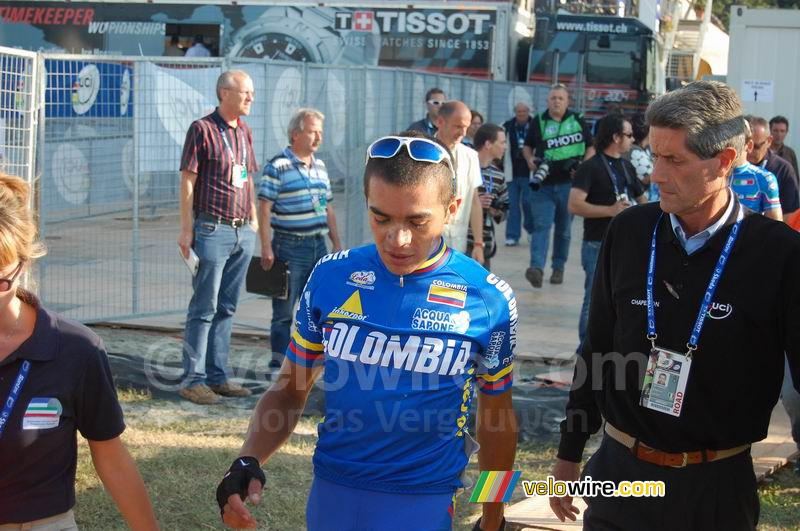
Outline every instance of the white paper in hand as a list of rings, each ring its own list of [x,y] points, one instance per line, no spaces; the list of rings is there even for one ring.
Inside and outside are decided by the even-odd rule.
[[[196,276],[199,268],[199,257],[191,247],[189,250],[189,256],[187,259],[184,255],[182,251],[179,246],[179,254],[181,258],[184,262],[192,275],[192,276]]]

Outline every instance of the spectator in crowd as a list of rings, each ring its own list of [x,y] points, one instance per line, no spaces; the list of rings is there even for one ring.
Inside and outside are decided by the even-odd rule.
[[[29,530],[77,530],[74,515],[78,431],[87,440],[92,462],[103,485],[112,497],[129,528],[135,531],[158,530],[157,524],[146,488],[134,462],[120,438],[125,426],[103,342],[85,326],[65,319],[44,307],[34,295],[22,287],[26,274],[46,251],[37,238],[37,227],[30,209],[30,187],[21,179],[0,173],[0,401],[0,529]]]
[[[454,192],[452,163],[445,147],[416,131],[379,139],[369,146],[364,181],[367,214],[375,242],[317,264],[301,299],[291,346],[275,385],[265,393],[254,410],[247,437],[238,456],[220,483],[216,495],[225,525],[236,528],[259,526],[242,500],[258,503],[266,479],[260,465],[270,460],[291,435],[318,376],[324,380],[326,409],[313,458],[314,477],[308,498],[305,527],[310,530],[374,530],[389,531],[453,529],[454,493],[465,486],[460,477],[476,450],[480,470],[513,470],[517,432],[512,397],[514,347],[516,338],[516,300],[507,283],[490,274],[473,261],[443,244],[442,232],[447,221],[459,208]],[[484,503],[478,529],[497,531],[505,528],[502,503]],[[470,435],[466,419],[477,387],[475,431],[480,450]],[[389,414],[400,421],[381,422]]]
[[[216,89],[219,104],[214,112],[192,123],[187,133],[181,161],[180,210],[181,227],[178,244],[184,257],[188,258],[192,248],[199,258],[199,267],[192,281],[193,293],[187,312],[183,354],[183,385],[179,395],[197,404],[214,404],[221,396],[249,396],[251,391],[231,381],[229,358],[232,322],[255,243],[255,235],[258,229],[254,198],[254,177],[259,168],[253,149],[252,132],[241,117],[249,115],[254,97],[253,83],[247,72],[230,69],[219,76]]]
[[[783,220],[780,201],[779,187],[775,176],[770,172],[752,164],[747,161],[747,154],[753,150],[753,141],[748,122],[745,120],[745,138],[746,146],[744,151],[737,160],[730,179],[730,187],[737,196],[741,204],[756,213],[763,214],[768,217],[779,221]]]
[[[779,190],[781,207],[784,215],[788,214],[800,209],[800,195],[798,197],[797,178],[791,164],[770,149],[772,139],[768,129],[768,122],[763,118],[749,115],[745,117],[748,120],[753,142],[752,149],[748,150],[747,160],[752,164],[773,173],[777,179]]]
[[[432,138],[437,133],[437,118],[440,108],[445,102],[445,94],[442,89],[435,87],[430,89],[426,92],[425,99],[427,110],[426,116],[420,120],[409,125],[407,129],[421,132]]]
[[[504,173],[496,166],[495,161],[503,157],[506,149],[506,137],[504,129],[498,125],[489,123],[480,127],[475,135],[475,146],[477,150],[483,182],[477,191],[483,213],[484,268],[490,270],[490,260],[496,253],[495,223],[501,223],[506,217],[508,209],[508,196]],[[470,255],[474,247],[473,243],[474,238],[470,227],[468,234],[468,241],[467,254]]]
[[[778,114],[769,121],[769,128],[772,139],[772,148],[778,156],[788,161],[791,165],[795,173],[795,176],[800,178],[798,171],[797,157],[795,151],[784,143],[789,130],[789,123],[787,118]],[[800,182],[797,182],[798,186],[800,186]]]
[[[780,391],[785,354],[796,386],[800,379],[800,327],[796,326],[800,305],[800,236],[786,226],[744,209],[728,186],[729,175],[745,145],[742,105],[734,90],[719,82],[697,81],[665,94],[649,105],[647,117],[655,163],[651,179],[661,187],[661,201],[629,209],[612,219],[600,250],[593,289],[588,327],[568,401],[553,476],[555,481],[578,481],[584,448],[590,435],[604,426],[604,439],[582,472],[596,481],[646,480],[663,482],[664,495],[648,497],[588,497],[583,522],[585,529],[757,529],[759,501],[750,444],[765,438]],[[574,519],[577,511],[570,496],[550,498],[550,506],[560,520]],[[656,370],[669,370],[672,390],[666,394],[646,385]]]
[[[579,341],[578,354],[584,341],[591,299],[591,292],[597,260],[604,233],[612,219],[635,202],[642,203],[646,201],[644,184],[637,178],[635,167],[623,156],[631,150],[634,136],[631,124],[619,113],[610,113],[597,122],[595,146],[598,153],[580,165],[576,172],[569,198],[569,213],[584,217],[584,229],[581,253],[581,261],[585,274],[583,306],[581,310],[579,324]]]
[[[530,196],[533,230],[531,238],[530,265],[524,275],[533,287],[541,287],[550,240],[550,233],[554,226],[551,284],[563,284],[565,265],[568,257],[572,218],[567,206],[573,174],[580,162],[592,157],[595,152],[590,131],[581,115],[568,109],[569,94],[565,85],[557,84],[552,87],[548,96],[548,109],[537,116],[528,132],[523,153],[531,172],[542,169],[533,177],[539,179]]]
[[[521,227],[529,236],[533,230],[529,182],[530,170],[523,153],[525,142],[533,121],[528,104],[524,102],[517,102],[514,109],[515,115],[503,124],[509,144],[508,154],[509,162],[505,166],[506,175],[510,177],[508,186],[510,207],[506,227],[505,246],[516,246],[521,238]]]
[[[477,190],[483,184],[477,152],[460,143],[471,121],[470,109],[463,102],[455,100],[442,104],[436,119],[437,131],[435,137],[449,149],[452,155],[456,177],[456,196],[460,207],[444,228],[444,238],[448,246],[460,252],[467,253],[467,236],[468,228],[472,228],[473,234],[481,235],[473,242],[473,248],[470,255],[480,263],[484,261],[484,245],[482,228],[483,212]]]
[[[653,170],[653,163],[652,154],[649,145],[649,127],[646,122],[644,113],[639,112],[633,115],[631,122],[634,143],[629,154],[630,161],[635,169],[637,178],[641,181],[648,193],[648,198],[650,202],[659,201],[658,187],[649,180]]]
[[[185,57],[210,57],[211,53],[204,43],[204,37],[198,34],[194,38],[193,45],[186,50]]]
[[[463,139],[462,138],[462,143],[467,146],[475,149],[474,140],[474,136],[477,131],[484,123],[484,118],[481,113],[473,109],[470,109],[471,117],[471,122]]]
[[[272,359],[269,365],[271,369],[279,368],[289,345],[293,311],[315,263],[327,253],[325,239],[326,235],[330,238],[334,253],[342,249],[332,203],[333,196],[326,167],[323,161],[315,156],[322,143],[324,115],[316,109],[300,108],[291,119],[288,128],[289,146],[270,160],[265,167],[258,194],[258,210],[262,256],[261,263],[265,270],[270,270],[276,260],[288,262],[289,276],[289,290],[287,299],[273,298],[270,337]]]
[[[165,48],[164,56],[173,57],[183,57],[185,52],[179,45],[179,37],[177,34],[173,34],[170,38],[170,42]]]

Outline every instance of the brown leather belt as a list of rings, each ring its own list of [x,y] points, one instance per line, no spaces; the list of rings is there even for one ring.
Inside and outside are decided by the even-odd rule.
[[[630,449],[634,456],[641,460],[657,465],[681,468],[689,465],[717,461],[736,455],[750,448],[749,444],[743,445],[728,449],[718,450],[701,450],[677,453],[668,453],[648,446],[606,422],[605,431],[611,438]]]

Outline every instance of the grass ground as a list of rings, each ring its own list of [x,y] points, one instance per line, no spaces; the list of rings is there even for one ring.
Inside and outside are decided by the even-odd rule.
[[[247,427],[247,410],[220,409],[216,417],[206,409],[180,403],[160,401],[138,392],[120,391],[120,397],[128,426],[123,438],[137,462],[150,492],[159,522],[164,530],[188,530],[223,529],[214,497],[216,485],[240,447]],[[315,426],[318,419],[302,419],[294,435],[265,468],[268,481],[262,503],[254,512],[263,529],[287,531],[303,530],[305,503],[312,476],[311,457],[316,440]],[[86,444],[80,444],[79,450],[76,515],[80,529],[104,531],[125,529],[117,510],[94,473]],[[800,529],[800,478],[785,468],[760,489],[762,530]],[[547,475],[556,453],[553,444],[521,443],[517,455],[517,463],[525,479],[543,478]],[[479,513],[479,505],[467,503],[468,493],[459,498],[456,510],[456,530],[468,530]],[[471,463],[470,474],[477,479],[477,463]],[[517,488],[513,502],[523,498],[522,489]]]

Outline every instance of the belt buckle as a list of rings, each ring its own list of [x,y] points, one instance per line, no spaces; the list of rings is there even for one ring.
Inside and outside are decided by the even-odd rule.
[[[682,463],[679,465],[671,465],[672,468],[683,468],[687,466],[688,464],[688,452],[681,452],[682,456]]]

